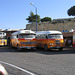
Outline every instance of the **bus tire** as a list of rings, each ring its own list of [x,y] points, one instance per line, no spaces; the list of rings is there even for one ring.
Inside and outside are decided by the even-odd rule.
[[[21,51],[21,47],[20,49],[18,43],[17,46],[17,50],[20,51]]]
[[[34,50],[35,51],[36,51],[36,47],[32,49]]]
[[[44,48],[44,50],[47,51],[48,49],[48,47],[45,43]]]
[[[13,47],[11,42],[10,47],[12,48]]]
[[[64,48],[59,48],[59,51],[62,51],[63,49]]]

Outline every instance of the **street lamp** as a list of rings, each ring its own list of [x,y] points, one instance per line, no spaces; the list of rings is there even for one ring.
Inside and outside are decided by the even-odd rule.
[[[37,31],[37,8],[33,3],[29,3],[34,6],[36,10],[36,33]]]

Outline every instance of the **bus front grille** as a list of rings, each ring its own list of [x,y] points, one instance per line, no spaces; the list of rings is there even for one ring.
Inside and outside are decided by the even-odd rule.
[[[56,45],[60,45],[60,40],[56,40],[55,44],[56,42]]]

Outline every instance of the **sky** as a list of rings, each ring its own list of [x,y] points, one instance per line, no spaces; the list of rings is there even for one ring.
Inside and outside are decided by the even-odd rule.
[[[33,3],[37,8],[37,14],[40,15],[40,18],[49,17],[51,17],[53,19],[70,18],[75,17],[73,16],[68,16],[67,11],[67,10],[73,6],[75,6],[75,0],[0,0],[0,29],[25,29],[27,24],[29,24],[27,20],[25,19],[29,17],[27,16],[29,16],[31,11],[35,14],[36,14],[36,10],[34,6],[29,3]]]

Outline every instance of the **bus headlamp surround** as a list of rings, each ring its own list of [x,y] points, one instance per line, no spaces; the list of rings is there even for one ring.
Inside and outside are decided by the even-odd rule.
[[[53,43],[50,43],[50,45],[53,45]]]

